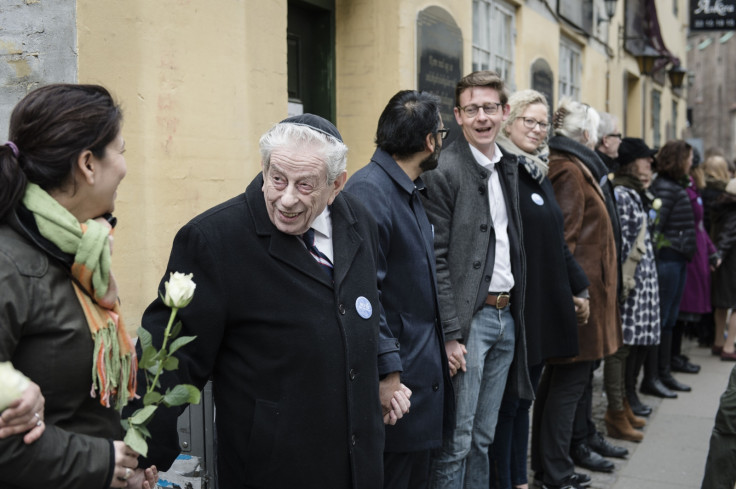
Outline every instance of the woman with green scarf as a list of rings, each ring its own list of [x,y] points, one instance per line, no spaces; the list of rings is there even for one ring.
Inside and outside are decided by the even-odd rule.
[[[154,487],[156,470],[137,470],[137,454],[124,444],[119,412],[135,392],[136,355],[120,314],[116,283],[110,269],[114,203],[118,185],[126,174],[125,145],[121,131],[122,113],[107,90],[95,85],[56,84],[39,88],[22,99],[11,113],[9,141],[0,147],[0,333],[0,362],[7,361],[39,386],[45,398],[45,431],[35,443],[25,444],[20,434],[0,440],[0,487],[8,489],[48,487],[84,489]]]

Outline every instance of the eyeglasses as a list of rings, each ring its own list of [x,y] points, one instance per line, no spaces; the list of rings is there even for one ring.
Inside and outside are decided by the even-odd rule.
[[[532,118],[517,117],[523,121],[523,125],[528,129],[534,129],[537,125],[541,131],[547,131],[550,125],[549,123],[543,122],[538,121]]]
[[[449,134],[450,130],[449,128],[441,128],[443,129],[439,129],[436,131],[439,135],[440,134],[441,139],[445,140],[448,134]]]
[[[622,138],[622,134],[620,133],[610,133],[612,134],[607,134],[606,137],[613,137],[617,138],[621,140]]]
[[[485,114],[489,116],[495,115],[504,104],[492,102],[483,105],[482,108]],[[459,109],[464,112],[467,116],[471,118],[475,117],[478,113],[480,107],[475,104],[471,104],[464,107],[457,106]]]

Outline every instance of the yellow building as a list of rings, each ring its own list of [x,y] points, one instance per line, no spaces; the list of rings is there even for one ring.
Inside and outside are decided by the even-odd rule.
[[[0,15],[23,15],[49,25],[59,20],[55,10],[68,6],[77,45],[37,51],[27,49],[25,40],[8,38],[8,31],[0,31],[0,63],[15,70],[10,76],[13,86],[25,92],[41,82],[70,81],[68,76],[40,75],[33,64],[70,55],[77,82],[105,84],[116,96],[124,108],[128,174],[118,193],[115,263],[131,328],[138,327],[144,308],[154,298],[176,230],[196,214],[242,191],[259,170],[258,137],[274,123],[300,110],[318,113],[335,121],[350,149],[348,169],[352,172],[367,163],[374,149],[375,124],[385,103],[398,89],[431,89],[443,96],[445,124],[451,127],[454,82],[475,68],[497,69],[512,89],[535,87],[545,92],[554,104],[567,95],[620,117],[626,135],[642,137],[655,146],[680,133],[685,124],[685,103],[679,90],[673,90],[665,74],[672,66],[671,62],[652,77],[643,77],[634,56],[642,39],[651,44],[654,23],[667,51],[684,62],[687,15],[685,0],[618,0],[610,20],[603,0],[365,0],[126,0],[66,0],[62,2],[9,0],[12,6],[0,7]],[[3,120],[9,117],[9,108],[3,108]],[[657,22],[651,22],[654,5]]]

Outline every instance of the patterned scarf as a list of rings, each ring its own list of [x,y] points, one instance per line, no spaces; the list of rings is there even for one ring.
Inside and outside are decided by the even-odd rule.
[[[135,396],[137,359],[133,344],[125,328],[119,309],[116,283],[110,271],[111,259],[109,237],[111,230],[92,219],[80,224],[75,217],[38,185],[29,182],[23,198],[23,205],[33,213],[40,234],[66,253],[74,256],[74,262],[71,268],[74,290],[85,315],[94,343],[91,396],[100,395],[100,404],[120,410]]]
[[[504,149],[516,155],[519,161],[533,179],[541,185],[549,170],[548,162],[548,153],[546,144],[542,144],[534,153],[529,153],[520,148],[509,138],[500,131],[497,137],[497,143]]]

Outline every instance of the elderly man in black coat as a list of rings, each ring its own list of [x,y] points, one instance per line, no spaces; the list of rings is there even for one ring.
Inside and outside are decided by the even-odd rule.
[[[201,388],[212,377],[216,409],[218,484],[220,488],[340,488],[375,489],[382,486],[382,454],[384,439],[377,364],[380,307],[376,278],[377,234],[375,222],[357,200],[340,193],[346,179],[345,162],[346,148],[335,126],[320,117],[307,114],[283,120],[260,139],[263,170],[242,194],[207,211],[186,224],[176,235],[165,277],[174,272],[193,273],[197,288],[192,302],[180,312],[184,335],[196,335],[198,339],[176,352],[180,367],[161,376],[163,386],[188,382]],[[176,420],[181,408],[160,409],[149,426],[152,435],[148,461],[167,468],[179,453]],[[170,311],[159,298],[145,312],[142,325],[153,334],[154,344],[159,346]],[[408,409],[408,398],[400,391],[394,396],[396,408],[389,417],[393,422]]]

